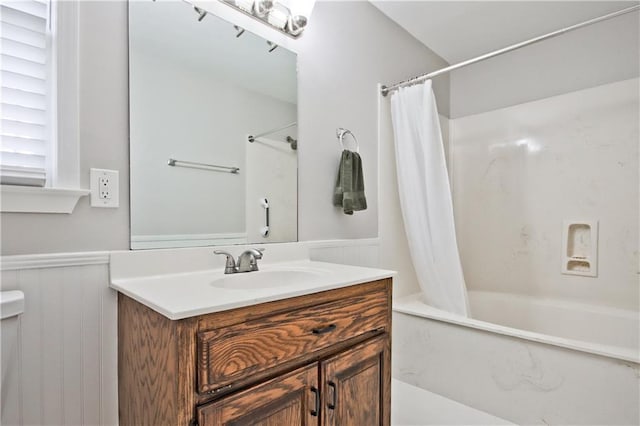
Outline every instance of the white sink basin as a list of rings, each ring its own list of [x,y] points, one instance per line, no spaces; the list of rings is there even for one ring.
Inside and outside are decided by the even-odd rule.
[[[252,289],[263,289],[293,286],[316,282],[324,276],[328,274],[328,271],[312,268],[279,268],[243,273],[229,274],[219,278],[210,283],[212,286],[217,288],[245,290]]]

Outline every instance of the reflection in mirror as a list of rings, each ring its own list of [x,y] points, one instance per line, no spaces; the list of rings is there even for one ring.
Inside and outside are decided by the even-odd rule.
[[[296,55],[209,13],[200,20],[202,13],[185,2],[155,2],[149,1],[129,1],[130,80],[131,245],[132,249],[297,241],[297,90]]]

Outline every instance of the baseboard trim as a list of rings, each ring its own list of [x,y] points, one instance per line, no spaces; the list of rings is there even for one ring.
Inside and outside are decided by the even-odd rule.
[[[62,267],[83,266],[90,265],[109,264],[110,256],[109,251],[102,251],[98,252],[57,253],[45,254],[36,254],[22,255],[0,256],[0,271],[53,268]]]

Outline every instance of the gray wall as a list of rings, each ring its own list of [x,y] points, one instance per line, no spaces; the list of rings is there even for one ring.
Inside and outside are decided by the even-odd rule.
[[[451,119],[488,111],[635,77],[639,76],[639,15],[635,12],[574,31],[456,71],[451,73]]]
[[[36,253],[123,249],[128,247],[129,232],[128,125],[128,105],[127,2],[81,2],[79,9],[79,58],[80,76],[79,105],[80,109],[79,126],[81,188],[89,188],[89,168],[115,169],[120,171],[120,207],[116,209],[90,208],[89,197],[82,197],[72,215],[60,214],[35,214],[1,213],[1,251],[3,255]]]
[[[299,236],[301,240],[376,237],[378,232],[377,182],[377,84],[394,82],[447,64],[367,2],[320,2],[315,7],[309,27],[299,43],[299,119],[300,123],[299,174]],[[80,6],[80,126],[82,187],[88,188],[89,167],[120,170],[120,209],[92,209],[86,196],[71,215],[5,213],[1,219],[3,255],[37,253],[124,249],[129,247],[127,32],[127,3],[119,1],[105,2],[82,2]],[[365,167],[365,182],[370,209],[348,218],[330,204],[331,196],[340,149],[335,136],[335,129],[342,126],[350,129],[358,136]],[[441,78],[436,89],[442,114],[448,115],[448,80]]]
[[[302,40],[299,58],[299,114],[301,147],[299,154],[299,240],[376,237],[378,233],[378,170],[377,121],[378,83],[390,84],[444,65],[445,61],[439,58],[368,2],[321,2],[316,5],[309,27]],[[369,209],[350,216],[345,215],[330,203],[341,148],[338,144],[335,133],[337,127],[349,128],[358,138],[364,166],[365,186]],[[436,92],[442,111],[448,116],[448,79],[438,81]]]

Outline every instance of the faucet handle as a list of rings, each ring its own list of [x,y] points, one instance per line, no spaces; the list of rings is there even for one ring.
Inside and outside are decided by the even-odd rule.
[[[219,255],[226,255],[225,274],[231,274],[237,272],[235,259],[231,253],[221,250],[216,250],[215,249],[214,254]]]

